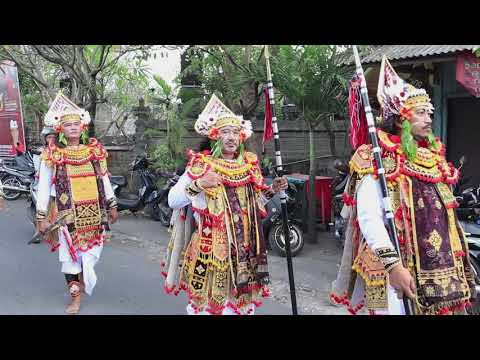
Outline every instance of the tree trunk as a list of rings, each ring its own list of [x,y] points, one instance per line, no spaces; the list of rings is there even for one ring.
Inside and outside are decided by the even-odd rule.
[[[307,122],[309,131],[309,156],[310,160],[309,173],[309,185],[310,183],[309,192],[309,210],[308,223],[309,243],[316,243],[316,225],[317,213],[316,208],[317,204],[315,194],[315,181],[316,163],[315,156],[314,137],[314,133],[313,128],[311,122]]]
[[[88,107],[86,110],[88,111],[91,118],[91,121],[89,125],[89,137],[95,137],[95,127],[96,107],[96,94],[92,95],[91,94],[90,102]]]
[[[174,149],[174,145],[172,139],[170,128],[171,123],[170,122],[170,116],[171,114],[169,110],[167,108],[166,111],[166,135],[167,143],[169,150],[171,159],[173,160],[175,156],[174,154],[175,150]]]
[[[336,148],[336,136],[334,132],[330,130],[328,132],[330,144],[331,155],[335,156],[337,155]]]
[[[327,116],[323,119],[323,123],[327,131],[327,133],[329,137],[330,153],[334,156],[338,155],[337,154],[336,149],[336,137],[333,126],[333,118],[328,117],[331,115],[325,115]]]

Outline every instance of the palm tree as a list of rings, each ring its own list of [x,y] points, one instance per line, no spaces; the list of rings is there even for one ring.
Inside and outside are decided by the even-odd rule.
[[[153,94],[149,96],[149,102],[154,105],[161,106],[161,111],[166,121],[167,128],[166,143],[165,145],[170,159],[169,164],[173,164],[177,166],[184,161],[185,149],[184,137],[187,132],[186,126],[191,120],[189,117],[201,101],[201,98],[193,98],[188,100],[183,104],[179,104],[175,99],[172,87],[162,78],[155,74],[153,77],[157,85],[158,85]],[[158,165],[163,166],[162,164],[156,164]]]
[[[335,114],[345,114],[348,84],[348,80],[352,70],[338,65],[336,47],[327,45],[303,45],[293,46],[280,46],[278,53],[272,59],[272,70],[275,74],[274,79],[275,87],[298,107],[302,118],[306,123],[309,131],[310,183],[310,189],[309,224],[310,242],[316,242],[314,224],[316,203],[315,198],[314,187],[316,166],[315,161],[314,130],[322,123],[330,135],[330,147],[332,155],[336,155],[335,140],[331,120]]]

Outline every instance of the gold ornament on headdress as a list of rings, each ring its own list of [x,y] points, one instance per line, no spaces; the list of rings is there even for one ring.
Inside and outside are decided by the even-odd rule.
[[[80,120],[83,126],[85,126],[89,124],[91,120],[89,113],[75,104],[69,99],[60,91],[55,98],[50,107],[45,117],[44,122],[47,127],[57,128],[65,121]]]
[[[221,102],[214,93],[195,123],[194,127],[197,133],[203,136],[209,137],[211,139],[218,139],[218,130],[226,126],[235,126],[240,128],[244,138],[247,139],[253,134],[251,122],[242,118],[244,117],[242,116],[235,115],[226,105]]]
[[[404,81],[396,72],[385,56],[383,56],[380,70],[380,74],[377,93],[377,98],[382,110],[382,118],[385,119],[391,115],[400,115],[404,118],[410,118],[412,109],[416,107],[425,106],[429,112],[432,112],[434,109],[429,96],[424,89],[418,89]]]

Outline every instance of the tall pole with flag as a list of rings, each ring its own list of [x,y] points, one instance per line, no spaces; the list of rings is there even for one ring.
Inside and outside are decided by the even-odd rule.
[[[269,106],[266,110],[264,133],[264,141],[268,140],[269,134],[265,133],[267,129],[272,129],[273,133],[275,152],[276,167],[278,175],[282,176],[284,171],[283,170],[278,127],[275,107],[275,103],[273,86],[268,45],[265,45],[265,54],[267,73],[267,81],[268,93],[266,93],[267,99],[269,99]],[[293,315],[298,315],[297,309],[295,287],[290,242],[290,231],[288,223],[287,202],[286,203],[287,197],[285,191],[281,191],[280,194],[282,217],[283,227],[283,232],[285,240],[285,246],[289,280],[291,300],[292,310]]]
[[[363,105],[363,109],[367,123],[368,131],[373,149],[373,153],[377,168],[377,171],[380,184],[384,207],[385,216],[387,221],[387,228],[393,244],[401,259],[400,247],[394,221],[394,217],[385,175],[385,171],[381,156],[381,148],[380,148],[373,116],[368,96],[368,92],[363,69],[359,55],[358,50],[356,45],[353,45],[353,50],[356,68],[356,73],[360,81],[360,86],[361,100]],[[413,313],[411,301],[403,294],[403,302],[406,315],[410,315]]]

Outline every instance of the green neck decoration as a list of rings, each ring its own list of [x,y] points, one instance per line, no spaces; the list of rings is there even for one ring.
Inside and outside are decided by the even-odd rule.
[[[218,158],[221,157],[222,153],[221,139],[219,139],[215,141],[211,139],[210,145],[211,143],[211,154],[214,158]],[[239,147],[239,154],[236,160],[238,164],[242,164],[244,159],[245,146],[242,142]]]
[[[220,157],[222,152],[221,149],[221,140],[219,139],[215,141],[213,139],[211,142],[211,153],[213,157],[218,158]]]
[[[411,133],[411,125],[409,121],[405,119],[402,123],[401,136],[402,149],[408,159],[408,160],[412,161],[415,159],[417,151],[417,144],[412,134]]]
[[[408,120],[404,120],[402,124],[401,138],[402,148],[409,161],[413,161],[415,159],[417,152],[417,143],[412,134],[411,133],[411,125]],[[433,133],[428,134],[426,139],[430,150],[438,150],[438,144],[435,137]]]
[[[240,164],[244,163],[243,162],[244,154],[244,150],[245,148],[243,143],[241,143],[239,147],[239,155],[237,159],[237,163]]]
[[[438,150],[438,146],[439,147],[435,137],[433,133],[430,133],[427,137],[427,141],[430,149],[437,150]]]
[[[85,130],[81,132],[81,142],[86,145],[88,144],[88,134],[87,130]]]
[[[66,138],[63,132],[60,132],[58,138],[59,143],[60,143],[66,146],[68,145]]]

